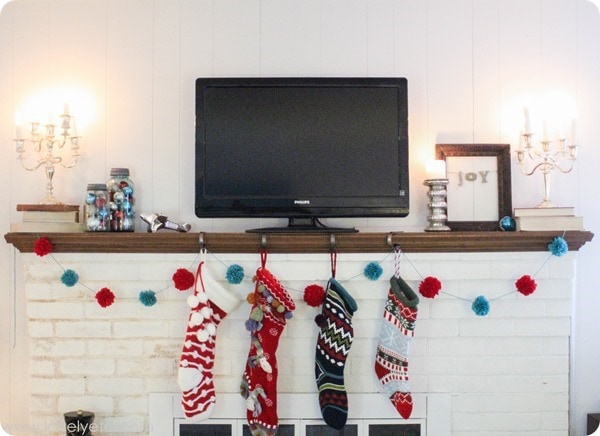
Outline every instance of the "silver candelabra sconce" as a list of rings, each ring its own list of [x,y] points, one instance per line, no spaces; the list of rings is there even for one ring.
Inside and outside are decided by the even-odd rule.
[[[518,163],[522,173],[527,176],[533,175],[537,171],[542,172],[544,183],[544,200],[535,207],[542,208],[555,207],[550,198],[549,174],[555,170],[565,173],[571,172],[574,167],[577,157],[578,146],[576,142],[575,121],[572,122],[571,137],[569,141],[560,134],[558,139],[552,140],[548,137],[546,122],[544,122],[544,129],[543,138],[540,142],[540,146],[535,148],[532,144],[532,138],[535,134],[531,132],[528,109],[525,109],[525,132],[521,134],[521,138],[518,149],[516,151]]]
[[[76,132],[74,117],[70,115],[68,105],[65,105],[63,114],[59,115],[60,121],[55,124],[49,121],[48,123],[32,122],[28,124],[29,130],[19,124],[17,127],[17,134],[16,145],[17,159],[21,162],[21,166],[28,171],[35,171],[43,166],[46,176],[46,195],[39,203],[46,204],[56,204],[60,203],[53,194],[53,178],[56,166],[59,165],[65,168],[72,168],[77,164],[79,156],[79,137]],[[29,153],[34,153],[33,163],[29,164],[25,162]],[[62,156],[67,153],[62,151],[68,146],[70,150],[69,156]]]

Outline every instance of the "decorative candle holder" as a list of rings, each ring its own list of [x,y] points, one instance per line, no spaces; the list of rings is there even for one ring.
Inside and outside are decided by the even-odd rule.
[[[546,139],[540,140],[540,149],[535,149],[532,145],[532,137],[534,134],[530,132],[526,132],[521,135],[523,139],[516,151],[518,163],[522,173],[527,176],[533,175],[536,171],[540,171],[543,175],[544,185],[544,200],[535,207],[541,208],[556,207],[550,200],[549,183],[549,174],[556,169],[562,173],[570,173],[574,167],[577,156],[578,146],[575,144],[567,145],[567,140],[563,138],[553,141]]]
[[[428,212],[427,216],[428,224],[424,230],[428,232],[447,231],[452,230],[446,225],[447,217],[447,191],[446,187],[450,180],[443,178],[437,178],[435,179],[426,179],[423,183],[424,185],[430,187],[427,194],[430,200],[428,204]]]
[[[30,135],[28,139],[23,138],[18,127],[17,132],[16,146],[17,158],[20,161],[23,168],[28,171],[34,171],[43,166],[46,174],[46,196],[39,202],[42,204],[59,204],[60,202],[54,197],[53,190],[53,179],[56,165],[60,164],[63,168],[73,168],[76,164],[80,155],[79,150],[79,136],[76,136],[74,125],[74,117],[68,113],[67,106],[64,113],[58,117],[61,119],[60,125],[56,125],[51,123],[43,124],[36,122],[30,123]],[[35,156],[35,163],[29,166],[25,163],[26,145],[30,144],[31,150]],[[70,146],[71,163],[65,163],[63,156],[57,155],[64,147],[68,142]],[[56,129],[63,130],[57,134]]]

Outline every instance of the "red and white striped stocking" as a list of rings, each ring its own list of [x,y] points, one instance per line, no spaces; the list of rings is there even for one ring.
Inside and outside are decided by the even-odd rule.
[[[190,311],[188,325],[181,355],[178,373],[178,383],[182,392],[182,404],[185,416],[196,421],[207,419],[211,413],[216,401],[212,370],[214,365],[217,326],[226,316],[230,312],[238,306],[241,300],[215,280],[211,275],[205,262],[200,262],[196,274],[196,281],[193,295],[187,298]]]

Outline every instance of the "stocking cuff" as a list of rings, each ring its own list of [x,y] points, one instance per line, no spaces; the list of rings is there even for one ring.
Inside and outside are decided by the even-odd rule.
[[[292,312],[295,308],[295,303],[286,290],[282,285],[273,275],[270,271],[263,267],[257,270],[256,274],[258,281],[262,282],[267,288],[270,293],[285,307],[286,311]]]
[[[419,297],[401,277],[394,276],[390,279],[391,289],[394,294],[405,306],[410,307],[416,307],[419,302]]]
[[[212,273],[208,267],[207,263],[204,263],[202,273],[202,279],[206,293],[210,301],[216,305],[227,314],[236,308],[240,304],[241,300],[235,295],[235,293],[225,287],[213,278]]]

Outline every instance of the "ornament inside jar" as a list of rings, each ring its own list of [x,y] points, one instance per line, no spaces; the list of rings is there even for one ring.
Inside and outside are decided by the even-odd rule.
[[[135,188],[133,181],[129,177],[129,169],[125,168],[112,168],[110,173],[111,177],[107,184],[110,202],[110,230],[118,232],[133,232],[135,225],[135,211],[134,206],[135,200],[134,196]]]
[[[110,230],[110,221],[109,198],[106,184],[102,183],[88,184],[86,194],[84,208],[84,227],[85,231],[94,232],[105,232]]]

